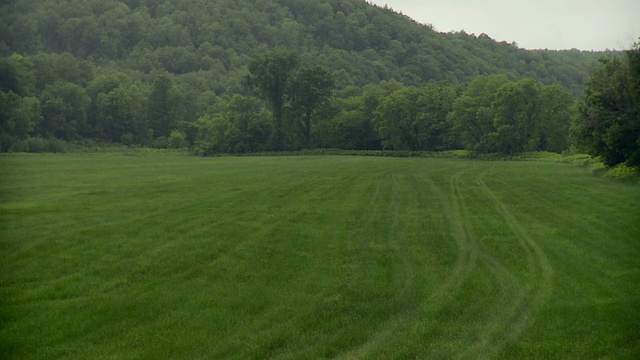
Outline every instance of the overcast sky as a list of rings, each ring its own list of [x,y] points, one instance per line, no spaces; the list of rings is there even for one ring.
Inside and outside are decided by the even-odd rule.
[[[468,33],[478,35],[485,33],[497,41],[516,42],[520,48],[533,49],[566,49],[577,48],[583,50],[629,49],[640,36],[640,0],[469,0],[369,0],[369,2],[382,6],[387,5],[421,23],[430,23],[440,32],[458,31],[463,30]]]

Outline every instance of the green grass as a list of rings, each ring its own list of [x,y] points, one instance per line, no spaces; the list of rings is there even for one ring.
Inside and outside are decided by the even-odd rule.
[[[10,155],[0,157],[0,358],[33,359],[68,358],[88,359],[233,358],[241,359],[496,358],[585,359],[589,358],[640,358],[640,186],[590,174],[586,167],[558,162],[333,156],[200,158],[177,154],[133,154]]]

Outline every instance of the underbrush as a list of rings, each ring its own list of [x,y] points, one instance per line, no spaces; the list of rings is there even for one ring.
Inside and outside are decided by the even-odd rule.
[[[508,160],[523,160],[542,161],[559,162],[588,167],[588,172],[594,175],[620,180],[631,181],[638,181],[640,178],[640,171],[638,168],[630,167],[624,164],[619,164],[613,167],[609,167],[602,162],[599,158],[595,158],[587,154],[583,154],[563,155],[555,153],[540,152],[524,153],[509,157]]]
[[[148,147],[137,145],[127,145],[116,143],[86,139],[70,141],[66,141],[54,138],[29,137],[15,143],[11,148],[9,153],[99,153],[106,154],[110,153],[127,155],[134,154],[178,153],[187,154],[188,152],[186,148],[170,148]]]
[[[629,180],[636,181],[640,180],[640,171],[638,168],[630,167],[624,164],[619,164],[613,167],[608,168],[604,174],[607,177],[624,180]]]
[[[29,137],[28,138],[18,141],[11,147],[11,152],[40,153],[62,153],[66,152],[68,147],[66,142],[53,138]]]
[[[216,154],[213,156],[305,156],[309,155],[346,156],[358,156],[381,157],[417,158],[471,158],[474,152],[467,150],[429,151],[395,150],[354,150],[332,149],[310,149],[308,150],[280,151],[260,152],[256,153],[230,154]]]

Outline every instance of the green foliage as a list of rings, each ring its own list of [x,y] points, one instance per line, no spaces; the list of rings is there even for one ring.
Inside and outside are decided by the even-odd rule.
[[[300,69],[295,75],[292,81],[290,92],[293,106],[299,108],[304,114],[303,126],[304,144],[307,149],[311,148],[311,139],[312,115],[317,108],[325,103],[331,96],[335,85],[333,77],[326,69],[316,65],[311,65]]]
[[[491,108],[498,94],[498,90],[504,85],[509,83],[509,79],[504,75],[492,75],[490,76],[481,76],[477,77],[470,83],[468,87],[454,102],[452,112],[448,115],[450,120],[454,125],[454,130],[459,137],[459,141],[465,148],[485,152],[489,152],[493,151],[491,142],[488,139],[495,130],[493,120],[493,113]]]
[[[72,140],[77,139],[86,134],[88,130],[88,119],[87,115],[91,101],[82,86],[68,82],[54,82],[54,83],[46,85],[42,93],[40,102],[41,104],[42,120],[39,124],[39,133],[48,137],[55,137],[65,140]]]
[[[226,152],[233,153],[240,153],[253,152],[265,150],[269,142],[272,130],[271,114],[266,110],[261,102],[253,98],[236,95],[231,99],[222,115],[229,125],[225,135],[227,143]]]
[[[534,151],[543,149],[550,152],[561,153],[571,147],[570,131],[571,123],[577,115],[576,104],[575,98],[565,89],[557,85],[542,86],[541,92],[538,95],[539,107],[536,118],[536,127],[534,131],[534,137],[536,146],[529,148]]]
[[[340,112],[335,115],[331,120],[322,121],[319,125],[319,131],[322,145],[327,148],[348,149],[355,149],[359,150],[370,149],[376,149],[380,147],[379,137],[375,131],[371,122],[371,118],[360,108],[352,109],[343,108]]]
[[[461,144],[468,149],[483,153],[498,152],[505,154],[512,154],[531,151],[552,151],[560,153],[569,147],[569,127],[574,111],[574,99],[567,91],[557,86],[543,86],[532,79],[525,79],[515,83],[502,76],[490,76],[488,77],[478,77],[460,97],[455,100],[452,111],[448,116],[455,132],[459,134]]]
[[[224,111],[212,116],[204,116],[197,121],[198,132],[195,144],[195,153],[202,155],[208,155],[218,153],[242,153],[262,151],[267,150],[271,140],[273,124],[271,114],[264,108],[263,103],[254,98],[236,95],[224,106]]]
[[[148,116],[150,128],[153,129],[154,138],[161,137],[168,137],[178,122],[183,121],[185,111],[183,98],[181,88],[175,86],[171,80],[166,76],[162,75],[156,79],[152,87],[147,104],[148,108]]]
[[[546,84],[559,82],[575,94],[579,94],[581,84],[588,76],[588,70],[598,58],[598,54],[576,51],[525,51],[505,42],[498,43],[485,34],[479,35],[462,33],[437,34],[431,26],[421,25],[394,11],[348,0],[322,0],[314,2],[278,1],[210,1],[206,0],[143,2],[117,1],[61,2],[47,0],[4,4],[1,20],[4,41],[3,54],[68,53],[79,59],[89,59],[99,64],[110,61],[147,73],[167,71],[179,75],[201,70],[214,71],[221,62],[229,73],[219,75],[226,86],[243,75],[234,70],[247,66],[247,60],[269,49],[281,46],[290,48],[301,54],[308,54],[333,73],[346,69],[345,82],[361,86],[395,78],[409,85],[418,86],[425,82],[446,80],[454,84],[468,82],[477,75],[507,71],[522,77],[532,77]]]
[[[617,179],[633,181],[638,181],[640,178],[640,168],[637,166],[628,166],[622,163],[610,168],[607,172],[605,176],[611,177]]]
[[[15,142],[10,150],[12,152],[37,153],[62,153],[66,152],[67,147],[66,143],[58,139],[52,138],[30,137]]]
[[[494,125],[496,133],[496,150],[500,152],[510,154],[528,151],[532,151],[537,146],[538,138],[534,137],[535,127],[537,126],[535,117],[538,110],[538,95],[540,91],[540,86],[531,79],[527,79],[520,82],[503,85],[499,90],[495,100],[492,104],[492,111],[494,115]]]
[[[180,149],[188,147],[188,143],[186,135],[181,131],[177,130],[173,130],[170,135],[168,139],[168,147],[172,149]]]
[[[281,48],[278,48],[262,56],[255,57],[249,65],[249,74],[246,79],[248,86],[257,90],[259,96],[270,104],[275,118],[274,127],[274,136],[272,145],[272,149],[277,150],[281,150],[285,148],[285,131],[283,121],[283,112],[289,91],[289,83],[294,71],[299,63],[299,55],[293,51]]]
[[[634,48],[626,52],[626,59],[620,59],[616,57],[609,59],[602,59],[602,65],[593,72],[591,80],[586,84],[585,97],[580,106],[580,116],[576,119],[573,129],[580,145],[592,155],[601,156],[606,165],[611,166],[624,163],[629,166],[640,167],[640,42]]]
[[[421,110],[418,104],[418,99],[420,95],[420,89],[409,87],[397,91],[384,98],[374,114],[374,123],[375,129],[380,135],[382,139],[382,143],[385,148],[397,150],[419,150],[419,133],[422,125],[419,121],[420,111]]]
[[[169,139],[165,136],[157,136],[156,138],[155,136],[151,144],[151,148],[158,149],[165,149],[169,148]]]
[[[419,118],[420,126],[419,140],[420,148],[429,151],[439,151],[449,149],[455,147],[453,135],[451,132],[451,125],[447,120],[448,113],[451,111],[456,97],[456,89],[445,83],[438,84],[428,84],[423,87],[418,102],[421,110]]]
[[[10,58],[0,58],[0,90],[4,93],[12,92],[15,93],[22,93],[22,85],[19,80],[19,76],[16,67],[13,63]]]
[[[134,135],[130,133],[125,133],[121,135],[121,137],[120,142],[124,145],[130,146],[131,145],[134,143]]]
[[[601,54],[576,51],[526,51],[513,44],[495,41],[485,34],[438,33],[429,25],[422,25],[391,9],[351,0],[286,1],[262,0],[96,1],[25,0],[4,2],[0,14],[0,88],[5,93],[39,100],[40,113],[14,122],[24,124],[37,123],[30,136],[88,139],[118,143],[126,133],[134,136],[133,143],[150,146],[157,137],[169,137],[173,129],[184,131],[191,147],[195,141],[194,124],[197,118],[220,111],[219,100],[246,93],[247,71],[250,85],[269,105],[274,115],[271,149],[296,149],[332,145],[350,148],[381,148],[380,135],[373,131],[372,118],[381,96],[366,92],[384,85],[421,88],[425,85],[445,81],[462,89],[476,77],[487,74],[505,74],[513,81],[530,78],[543,85],[558,84],[575,96],[581,94],[582,86]],[[421,147],[480,148],[484,151],[493,151],[497,131],[482,131],[484,138],[477,140],[467,127],[465,133],[451,132],[443,145],[423,138]],[[356,88],[364,103],[360,109],[340,109],[326,101],[334,87],[339,91]],[[2,134],[2,152],[21,137],[10,130]],[[559,131],[553,139],[540,139],[543,149],[550,140],[554,149],[565,147]],[[90,100],[88,106],[78,90],[70,90],[68,83],[82,88]],[[59,85],[67,83],[64,97],[52,93]],[[618,141],[614,130],[608,138]]]
[[[14,142],[24,139],[33,134],[41,120],[40,109],[40,103],[37,98],[29,97],[21,97],[12,91],[6,93],[0,90],[0,151],[5,152],[11,148]]]
[[[194,152],[198,155],[210,155],[220,153],[226,153],[226,145],[225,134],[230,125],[221,115],[212,116],[206,115],[197,120],[196,125],[198,130],[194,145]]]

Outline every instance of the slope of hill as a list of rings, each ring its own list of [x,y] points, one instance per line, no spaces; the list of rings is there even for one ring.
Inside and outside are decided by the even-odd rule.
[[[377,7],[358,0],[193,0],[189,1],[141,0],[62,0],[24,0],[1,4],[0,14],[1,54],[7,56],[11,54],[34,55],[40,53],[70,53],[79,61],[84,59],[95,66],[153,76],[165,71],[177,75],[204,72],[210,89],[219,94],[239,91],[241,78],[250,57],[277,46],[295,49],[308,61],[327,67],[337,75],[338,87],[353,85],[359,86],[384,80],[395,79],[407,85],[418,85],[430,81],[447,81],[453,84],[465,83],[482,74],[505,73],[512,79],[531,77],[545,84],[558,83],[578,95],[591,68],[602,54],[576,51],[559,52],[522,50],[513,44],[495,41],[485,34],[478,36],[461,33],[442,34],[390,9]]]
[[[529,51],[505,42],[496,42],[486,34],[440,33],[388,8],[375,6],[360,0],[25,0],[0,2],[0,151],[39,151],[58,148],[57,139],[72,141],[86,139],[158,147],[189,147],[203,153],[330,147],[353,149],[375,149],[384,148],[427,150],[464,148],[496,152],[513,126],[523,132],[522,139],[511,138],[505,151],[512,152],[527,149],[562,151],[568,146],[569,108],[603,53],[572,51]],[[246,82],[251,65],[269,53],[290,53],[299,69],[316,67],[335,94],[322,110],[313,100],[303,105],[303,91],[318,81],[299,78],[299,88],[286,87],[286,77],[275,104],[236,95],[255,95]],[[408,111],[397,99],[417,105],[400,120],[415,124],[405,129],[401,125],[386,126],[397,108]],[[484,82],[509,86],[499,96],[478,91]],[[383,99],[405,86],[424,89],[408,89],[377,110]],[[392,142],[396,129],[413,141]],[[515,119],[538,119],[525,125],[509,123]],[[542,114],[553,102],[563,110]],[[475,135],[476,119],[484,122],[481,133]],[[550,125],[558,127],[557,136],[551,134]],[[460,106],[454,107],[456,96],[462,96]],[[550,145],[549,138],[563,139]],[[446,115],[456,109],[453,118]]]

